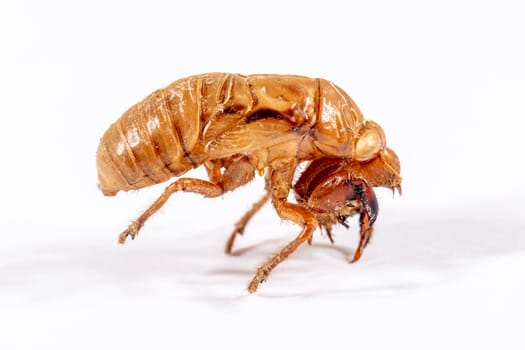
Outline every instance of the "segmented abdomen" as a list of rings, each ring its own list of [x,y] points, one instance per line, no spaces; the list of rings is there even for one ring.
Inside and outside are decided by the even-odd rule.
[[[105,195],[114,195],[120,190],[126,190],[137,189],[165,181],[171,177],[179,175],[198,165],[199,160],[192,158],[192,151],[197,143],[201,129],[198,86],[200,79],[189,78],[177,81],[165,88],[156,91],[128,110],[107,130],[100,142],[97,154],[97,165],[100,188]]]

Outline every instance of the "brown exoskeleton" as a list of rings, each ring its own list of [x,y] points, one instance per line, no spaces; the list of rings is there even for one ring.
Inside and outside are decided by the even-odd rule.
[[[210,180],[181,178],[166,187],[161,196],[120,234],[119,242],[123,244],[128,236],[134,238],[148,218],[164,205],[172,193],[179,191],[199,193],[206,197],[216,197],[245,184],[254,178],[255,172],[266,175],[266,193],[237,223],[226,244],[225,251],[230,254],[236,235],[242,234],[250,218],[270,199],[281,219],[293,221],[303,228],[298,236],[258,268],[255,275],[247,287],[252,294],[276,266],[290,255],[302,243],[311,241],[314,230],[318,227],[324,228],[332,242],[331,227],[338,223],[346,226],[345,219],[354,214],[360,214],[360,241],[352,261],[358,261],[371,236],[373,224],[377,217],[378,205],[373,188],[379,186],[401,190],[400,162],[394,152],[386,146],[384,131],[373,121],[365,121],[357,106],[345,92],[329,81],[298,76],[274,75],[258,75],[244,76],[235,74],[211,73],[181,79],[162,89],[156,91],[131,108],[107,130],[100,142],[97,154],[99,186],[104,195],[115,195],[118,191],[138,189],[165,181],[174,176],[178,177],[191,169],[204,165]],[[298,165],[304,162],[308,165],[296,183],[292,184],[294,173]],[[287,200],[292,185],[296,196],[296,204]]]

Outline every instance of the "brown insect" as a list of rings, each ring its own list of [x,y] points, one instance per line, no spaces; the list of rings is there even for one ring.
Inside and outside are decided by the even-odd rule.
[[[373,121],[365,121],[358,107],[344,91],[329,81],[289,75],[243,75],[220,73],[210,73],[181,79],[162,89],[156,91],[124,113],[106,132],[100,142],[97,152],[98,185],[105,196],[113,196],[118,192],[139,189],[179,176],[204,164],[210,180],[181,178],[166,187],[161,196],[120,234],[119,242],[124,243],[127,237],[135,238],[145,221],[166,203],[171,194],[178,191],[199,193],[206,197],[216,197],[245,184],[254,178],[255,172],[266,177],[265,193],[237,223],[226,244],[225,251],[230,254],[236,236],[243,233],[248,221],[270,199],[278,215],[284,220],[290,220],[303,228],[298,236],[260,266],[248,286],[249,292],[253,294],[274,268],[305,242],[311,243],[314,230],[318,227],[324,229],[332,242],[331,228],[338,223],[348,227],[345,221],[350,215],[359,214],[360,224],[360,241],[352,261],[359,260],[372,235],[372,227],[378,213],[378,204],[372,187],[379,186],[401,190],[400,164],[396,154],[385,145],[385,135],[380,126]],[[301,162],[308,165],[294,185],[294,173]],[[287,197],[293,185],[297,203],[290,202]]]

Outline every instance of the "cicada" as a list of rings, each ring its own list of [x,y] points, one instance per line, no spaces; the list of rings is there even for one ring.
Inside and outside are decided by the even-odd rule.
[[[291,221],[302,228],[298,236],[263,263],[248,284],[248,292],[253,293],[267,279],[271,271],[305,242],[311,242],[314,231],[319,227],[325,231],[332,242],[332,227],[338,224],[346,226],[347,217],[359,215],[360,241],[351,261],[359,260],[372,235],[374,223],[378,214],[378,204],[373,187],[383,187],[401,190],[400,162],[394,151],[387,147],[384,131],[377,123],[365,119],[354,101],[339,87],[327,80],[293,75],[245,75],[220,73],[210,73],[184,78],[154,92],[125,112],[103,135],[97,151],[97,163],[99,187],[104,195],[112,196],[121,191],[135,190],[166,181],[174,177],[179,178],[168,185],[158,199],[127,227],[119,236],[119,242],[124,243],[127,237],[135,238],[147,219],[161,208],[173,193],[179,191],[194,192],[209,198],[220,196],[251,181],[256,175],[265,176],[265,193],[237,223],[226,244],[225,251],[231,253],[235,238],[244,231],[249,220],[269,200],[281,219]],[[179,177],[190,170],[204,165],[208,176],[207,180]],[[294,175],[300,165],[306,167],[295,182]],[[294,192],[296,201],[288,200],[290,191]]]

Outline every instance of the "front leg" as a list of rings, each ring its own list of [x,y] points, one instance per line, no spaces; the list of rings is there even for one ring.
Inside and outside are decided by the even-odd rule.
[[[366,180],[359,178],[352,178],[351,182],[354,188],[357,198],[360,203],[360,241],[358,246],[351,261],[353,263],[358,261],[362,255],[363,251],[370,241],[373,231],[373,226],[378,214],[378,204],[377,199],[373,190]]]

